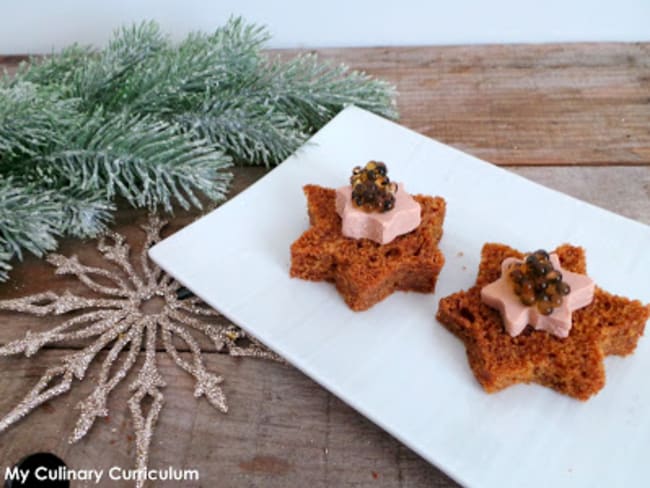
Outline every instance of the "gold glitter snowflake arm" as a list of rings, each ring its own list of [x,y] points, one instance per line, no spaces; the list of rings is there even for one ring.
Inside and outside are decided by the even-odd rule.
[[[28,330],[24,338],[9,343],[0,347],[0,356],[6,356],[15,354],[24,353],[26,357],[30,357],[47,344],[51,344],[68,340],[81,339],[97,336],[101,334],[123,319],[124,319],[126,314],[114,311],[99,310],[92,312],[86,313],[71,319],[54,328],[44,332],[38,333],[33,333]],[[83,324],[90,324],[71,332],[65,332],[70,328],[82,325]]]
[[[29,314],[35,316],[61,315],[73,311],[81,310],[93,307],[111,308],[112,307],[119,307],[123,304],[121,300],[107,299],[98,299],[82,297],[74,295],[67,290],[61,295],[50,291],[16,299],[4,300],[0,301],[0,310],[15,311]]]
[[[220,386],[223,378],[209,372],[204,365],[201,349],[190,333],[190,329],[202,333],[214,342],[216,349],[234,356],[250,356],[279,360],[278,356],[265,349],[261,344],[232,324],[226,325],[213,320],[220,315],[197,298],[179,299],[177,295],[178,283],[148,260],[147,247],[158,240],[164,222],[154,216],[142,227],[146,234],[145,247],[138,255],[141,264],[133,263],[126,240],[118,234],[111,234],[99,242],[98,249],[111,269],[81,265],[76,257],[51,256],[49,262],[55,266],[57,274],[72,274],[98,297],[93,298],[77,296],[67,291],[61,294],[47,292],[17,299],[0,301],[0,310],[8,310],[41,317],[77,312],[59,325],[45,332],[33,333],[28,331],[24,337],[0,347],[0,356],[24,352],[29,357],[45,345],[61,341],[85,339],[91,341],[84,349],[68,353],[58,366],[47,369],[34,387],[0,422],[1,432],[43,403],[68,391],[74,379],[83,379],[90,364],[101,350],[108,348],[108,352],[102,364],[97,383],[92,393],[76,406],[81,410],[76,426],[69,439],[72,443],[84,437],[94,425],[96,418],[107,414],[107,400],[111,392],[134,368],[144,346],[145,361],[131,387],[133,393],[128,402],[136,435],[136,468],[146,470],[152,436],[163,401],[162,387],[166,386],[155,364],[157,335],[159,331],[166,351],[176,364],[195,378],[195,396],[205,395],[210,403],[223,412],[227,410],[226,401]],[[185,342],[190,351],[190,356],[178,352],[172,341],[177,338]],[[153,298],[157,298],[160,309],[156,312],[142,309]],[[153,399],[145,414],[144,400],[148,397]],[[136,486],[141,487],[145,481],[137,481]]]
[[[0,432],[4,431],[10,426],[28,414],[43,403],[68,391],[72,382],[73,376],[72,368],[68,365],[60,366],[49,368],[34,387],[17,406],[0,420]],[[59,382],[48,388],[48,385],[58,378]]]
[[[13,410],[0,420],[0,432],[4,431],[11,425],[45,402],[68,391],[75,376],[79,381],[83,378],[88,367],[98,352],[132,324],[126,319],[121,325],[104,333],[100,338],[89,346],[63,359],[63,364],[47,369],[36,385]],[[53,381],[60,377],[59,383],[49,386]]]
[[[107,399],[109,394],[127,375],[136,361],[141,349],[143,332],[142,324],[136,324],[126,334],[122,334],[114,344],[103,363],[97,385],[90,395],[76,406],[81,412],[73,432],[68,441],[73,443],[83,438],[92,426],[97,417],[104,417],[108,416]],[[130,341],[131,346],[129,351],[118,370],[109,381],[108,379],[111,368],[121,352]]]
[[[236,357],[252,357],[271,360],[283,363],[287,362],[280,356],[267,348],[255,338],[248,334],[247,334],[242,330],[233,326],[238,336],[229,347],[229,354]],[[246,338],[249,343],[246,347],[241,347],[237,345],[235,341],[240,338]]]
[[[140,266],[143,274],[149,286],[155,286],[159,281],[163,272],[158,266],[154,266],[152,270],[149,264],[148,250],[155,244],[159,242],[162,229],[167,225],[167,221],[162,220],[156,215],[151,215],[146,224],[142,225],[141,227],[145,232],[145,243],[139,255]]]
[[[126,297],[130,295],[132,291],[126,281],[116,273],[103,268],[83,265],[79,261],[76,255],[71,256],[70,258],[56,254],[51,254],[46,257],[48,262],[57,268],[55,273],[58,275],[70,274],[75,276],[92,291],[109,296]],[[92,278],[92,275],[103,277],[114,283],[117,287],[112,287],[103,285]]]
[[[156,367],[155,360],[156,325],[150,322],[147,326],[147,338],[145,348],[145,362],[136,379],[132,384],[130,388],[135,391],[128,402],[131,411],[136,437],[136,470],[147,470],[148,463],[149,449],[154,428],[163,404],[163,396],[159,389],[166,386]],[[147,395],[153,399],[145,418],[142,404]],[[139,478],[136,483],[137,488],[144,486],[144,479]]]
[[[211,339],[217,351],[227,351],[229,355],[240,357],[253,357],[283,362],[281,357],[269,350],[253,337],[247,334],[239,328],[231,324],[227,325],[214,325],[195,318],[179,310],[173,310],[168,313],[169,318],[183,325],[189,326]],[[197,315],[198,306],[185,308],[178,306]],[[245,338],[248,342],[245,347],[239,346],[237,342]],[[218,312],[213,312],[213,314],[204,314],[219,316]]]
[[[123,236],[114,232],[107,232],[104,236],[99,239],[98,244],[98,249],[102,254],[106,260],[115,264],[120,268],[136,290],[143,286],[141,278],[135,271],[130,261],[130,247]],[[109,244],[109,239],[113,241]]]
[[[203,303],[198,297],[195,296],[178,302],[177,307],[179,309],[193,314],[211,317],[217,317],[221,315],[216,311]]]
[[[226,327],[222,325],[215,325],[193,317],[178,310],[171,310],[168,314],[169,319],[173,320],[183,325],[189,326],[207,336],[213,343],[217,351],[222,351],[226,343],[227,337]],[[196,315],[198,313],[194,310],[199,307],[194,307],[190,309]]]
[[[225,413],[228,409],[223,391],[219,385],[223,382],[223,378],[207,371],[201,358],[201,351],[199,346],[191,335],[183,328],[177,326],[167,319],[161,320],[163,346],[178,366],[194,377],[196,381],[194,396],[198,398],[204,395],[213,406]],[[192,362],[190,363],[181,357],[173,343],[172,337],[172,333],[183,340],[187,345],[192,355]]]

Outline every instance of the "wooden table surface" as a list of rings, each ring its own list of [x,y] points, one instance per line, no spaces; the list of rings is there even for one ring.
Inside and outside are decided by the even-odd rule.
[[[650,44],[558,44],[546,45],[332,49],[318,51],[322,57],[344,63],[395,83],[400,93],[398,101],[402,124],[550,187],[650,225]],[[199,469],[202,486],[286,488],[354,487],[457,487],[453,481],[289,365],[254,359],[233,358],[216,352],[206,343],[206,364],[226,378],[224,386],[230,407],[228,415],[219,414],[203,400],[192,399],[192,381],[161,352],[159,362],[169,385],[164,390],[166,400],[152,444],[150,466]],[[43,450],[55,452],[74,468],[132,467],[134,455],[134,441],[126,404],[128,381],[116,389],[109,400],[110,418],[97,424],[79,444],[69,445],[66,440],[76,421],[75,404],[87,395],[98,367],[91,368],[85,382],[75,383],[70,393],[47,404],[0,436],[0,469],[13,463],[26,454]],[[80,344],[45,349],[33,358],[0,358],[0,413],[5,414],[33,385],[46,368]],[[0,285],[0,300],[64,286],[78,291],[79,284],[64,277],[53,277],[49,265],[30,257],[13,272],[11,282]],[[0,314],[0,343],[21,337],[26,329],[45,330],[55,321],[6,313]],[[139,239],[137,224],[145,220],[145,212],[122,208],[114,227],[135,242]],[[237,168],[233,195],[266,173],[262,168]],[[66,240],[59,251],[67,255],[75,253],[92,262],[94,244]],[[173,218],[168,233],[188,224],[198,213],[180,212]],[[0,65],[13,69],[19,58],[0,58]]]

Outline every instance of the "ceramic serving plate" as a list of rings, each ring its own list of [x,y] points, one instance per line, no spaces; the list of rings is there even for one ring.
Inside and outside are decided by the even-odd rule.
[[[585,404],[536,385],[518,385],[494,395],[484,393],[468,368],[463,345],[434,319],[439,298],[474,284],[482,244],[489,241],[501,242],[523,250],[552,247],[567,242],[586,247],[589,273],[604,290],[650,302],[650,228],[539,185],[358,108],[345,109],[292,156],[240,195],[152,248],[151,258],[204,300],[288,360],[292,364],[462,484],[471,487],[645,486],[650,478],[650,380],[650,339],[642,338],[633,357],[606,359],[607,385]],[[447,259],[434,294],[395,293],[366,312],[352,312],[331,285],[289,278],[290,244],[309,226],[302,186],[309,182],[333,188],[346,184],[352,167],[373,159],[387,162],[392,180],[404,182],[409,192],[443,196],[448,203],[441,248]]]

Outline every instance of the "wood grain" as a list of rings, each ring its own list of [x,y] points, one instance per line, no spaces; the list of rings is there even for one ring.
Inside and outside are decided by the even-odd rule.
[[[650,44],[571,44],[567,45],[380,48],[318,50],[321,56],[393,81],[401,92],[398,102],[402,124],[498,164],[514,166],[511,170],[535,181],[650,225]],[[453,487],[455,483],[290,366],[251,359],[237,359],[218,354],[205,341],[207,364],[226,378],[225,389],[231,408],[226,416],[214,411],[204,400],[193,400],[191,380],[173,365],[162,351],[157,356],[168,385],[165,389],[166,402],[153,443],[151,467],[199,468],[202,480],[194,486],[326,487],[335,486],[378,487]],[[72,467],[132,467],[133,439],[126,404],[128,382],[116,390],[110,400],[111,416],[94,427],[86,439],[71,447],[65,440],[76,422],[75,403],[88,394],[97,368],[93,365],[85,382],[75,384],[70,394],[51,402],[3,434],[0,446],[0,470],[37,449],[56,452]],[[43,350],[35,359],[0,357],[0,415],[8,410],[25,394],[46,368],[82,345],[77,342]],[[51,266],[30,256],[14,270],[11,283],[0,284],[0,300],[51,289],[83,290],[73,279],[52,276]],[[0,316],[0,340],[2,344],[22,336],[26,330],[45,330],[56,322],[2,312]],[[142,241],[138,225],[146,220],[145,212],[121,206],[113,227],[135,245]],[[63,241],[59,253],[74,254],[94,265],[99,263],[93,242]],[[232,195],[238,193],[267,172],[260,168],[237,168]],[[167,234],[189,224],[200,212],[178,212],[172,217]],[[14,71],[20,57],[0,58],[0,65]],[[275,51],[282,56],[293,56],[297,51]],[[99,486],[121,486],[112,482]]]
[[[650,163],[650,44],[611,44],[502,45],[347,49],[323,49],[315,51],[324,58],[347,64],[395,83],[399,90],[398,107],[402,115],[401,123],[417,131],[497,164],[506,165],[630,165],[646,165]]]
[[[578,43],[574,44],[396,47],[319,49],[310,51],[336,63],[344,62],[352,67],[393,82],[399,89],[398,107],[402,115],[400,123],[417,131],[497,164],[510,165],[650,165],[650,43]],[[274,50],[270,55],[295,56],[296,50]],[[4,63],[13,70],[21,58],[14,55]]]
[[[192,398],[193,383],[189,376],[177,368],[165,354],[159,354],[158,363],[168,386],[164,388],[165,402],[154,439],[150,464],[152,468],[198,469],[201,482],[194,484],[158,483],[154,486],[183,486],[224,487],[258,486],[268,488],[304,487],[307,481],[312,488],[347,486],[375,488],[406,486],[446,487],[454,485],[432,467],[290,366],[259,360],[234,358],[217,354],[207,354],[207,367],[224,375],[230,410],[227,415],[220,414],[203,399],[196,401]],[[90,368],[88,381],[76,383],[68,395],[51,401],[4,434],[0,448],[0,465],[3,473],[6,466],[37,450],[52,452],[64,459],[69,467],[77,469],[109,469],[113,466],[131,470],[134,453],[134,444],[126,402],[129,397],[128,382],[121,384],[112,394],[109,402],[110,416],[97,421],[86,438],[73,445],[67,444],[67,436],[76,424],[76,404],[91,392],[92,378],[99,371],[96,364]],[[58,364],[65,352],[49,350],[41,354],[38,362],[22,358],[0,358],[0,411],[7,412],[19,397],[25,394],[46,368]],[[125,486],[118,483],[103,483],[97,486]]]

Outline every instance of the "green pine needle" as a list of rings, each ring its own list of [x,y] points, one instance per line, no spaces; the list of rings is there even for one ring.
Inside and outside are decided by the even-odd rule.
[[[9,277],[8,273],[12,268],[10,261],[13,257],[11,253],[3,249],[0,249],[0,281],[6,281]]]
[[[80,115],[78,108],[78,99],[61,99],[56,91],[27,82],[21,82],[9,88],[0,88],[0,165],[6,165],[13,161],[28,157],[33,157],[40,153],[47,151],[50,146],[66,143],[65,133],[72,126],[78,123]]]
[[[56,201],[63,211],[64,216],[60,228],[64,234],[80,238],[93,237],[106,230],[108,224],[112,219],[116,207],[103,192],[84,191],[76,188],[64,187],[57,192]]]
[[[60,227],[64,217],[64,213],[53,191],[38,191],[32,186],[22,186],[7,178],[0,178],[0,248],[5,255],[22,258],[24,249],[38,256],[42,256],[46,252],[56,248],[57,239],[61,233]]]
[[[226,169],[234,162],[269,166],[281,162],[345,106],[353,104],[391,118],[396,117],[393,86],[346,67],[320,62],[315,55],[299,56],[287,62],[267,56],[261,49],[270,36],[266,29],[234,17],[211,34],[193,33],[176,45],[152,21],[119,29],[104,50],[98,51],[75,44],[52,56],[23,63],[15,76],[0,78],[0,281],[6,280],[12,258],[21,258],[24,250],[39,255],[55,248],[59,236],[90,237],[102,232],[114,216],[116,198],[122,198],[133,206],[172,211],[175,205],[201,208],[201,195],[217,202],[225,199],[232,176]]]
[[[180,131],[179,127],[147,117],[140,117],[122,113],[104,120],[89,120],[71,139],[69,144],[33,162],[34,169],[41,174],[48,173],[59,182],[87,191],[102,191],[109,200],[120,195],[135,207],[154,207],[161,204],[167,211],[171,211],[174,202],[185,208],[202,206],[196,193],[202,193],[215,201],[224,200],[231,175],[222,171],[231,165],[230,159],[202,139],[193,139]]]
[[[285,112],[297,116],[310,132],[319,129],[346,105],[356,105],[389,118],[397,118],[397,113],[392,102],[395,95],[394,89],[387,83],[373,79],[364,73],[350,70],[346,65],[335,65],[325,62],[320,62],[315,54],[307,54],[295,58],[285,63],[275,60],[271,61],[267,64],[266,75],[260,82],[260,89],[267,93],[268,98],[272,97]]]
[[[308,136],[297,117],[289,116],[273,107],[266,107],[253,98],[229,100],[227,96],[222,100],[216,100],[204,107],[199,111],[182,113],[175,118],[187,132],[195,134],[208,140],[215,146],[227,149],[228,153],[239,163],[272,165],[283,160],[305,141]]]

